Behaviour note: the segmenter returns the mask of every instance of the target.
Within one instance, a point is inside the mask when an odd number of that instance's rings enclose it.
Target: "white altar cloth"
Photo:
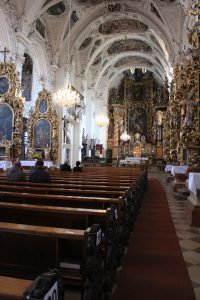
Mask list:
[[[197,196],[197,190],[200,189],[200,173],[189,173],[188,184],[188,188],[193,194]]]
[[[183,174],[187,171],[188,167],[189,166],[172,166],[171,173],[174,177],[175,175],[176,174]]]
[[[21,162],[21,166],[24,167],[31,167],[35,166],[36,161],[34,160],[27,160],[23,161],[23,160],[19,162]],[[49,168],[49,167],[53,166],[53,162],[51,161],[45,161],[44,159],[44,166]]]
[[[172,168],[172,165],[166,165],[165,168],[165,172],[171,172]]]
[[[12,167],[12,162],[10,161],[0,161],[0,169],[3,169],[4,171],[7,170],[7,169]]]
[[[144,157],[139,158],[133,157],[127,157],[123,160],[120,160],[119,164],[122,165],[127,165],[131,164],[129,165],[134,164],[132,165],[137,164],[144,164],[147,160],[148,162],[148,158]]]

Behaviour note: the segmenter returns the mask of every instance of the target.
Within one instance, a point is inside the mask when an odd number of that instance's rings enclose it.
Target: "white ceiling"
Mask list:
[[[34,25],[37,18],[45,25],[46,31],[45,39],[52,62],[59,67],[64,65],[68,66],[69,60],[73,71],[73,77],[78,78],[87,79],[87,86],[96,89],[99,98],[102,94],[102,90],[114,85],[122,74],[123,71],[132,67],[141,68],[143,67],[153,72],[155,77],[161,82],[164,82],[166,77],[169,79],[171,74],[171,67],[175,63],[184,43],[182,39],[185,24],[184,7],[188,1],[168,0],[129,0],[123,1],[89,0],[12,0],[17,8],[17,18],[19,26],[24,27],[29,35]],[[68,20],[71,15],[71,21]]]

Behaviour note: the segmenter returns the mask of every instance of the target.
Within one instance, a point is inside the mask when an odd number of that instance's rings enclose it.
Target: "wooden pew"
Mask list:
[[[13,182],[5,180],[5,178],[4,178],[0,180],[0,185],[2,184],[13,185],[17,184],[18,185],[22,185],[27,186],[25,185],[32,186],[50,186],[53,188],[67,188],[88,189],[107,190],[113,190],[113,189],[117,190],[121,190],[123,191],[130,188],[136,181],[136,180],[131,182],[131,184],[122,183],[118,182],[107,182],[107,184],[102,184],[98,182],[97,183],[95,182],[90,183],[88,179],[88,181],[84,181],[77,183],[77,181],[76,180],[69,182],[67,181],[63,183],[55,182],[51,182],[51,185],[43,183],[39,183],[25,182]]]
[[[0,202],[0,221],[32,225],[36,224],[42,226],[64,227],[76,229],[85,229],[95,223],[100,224],[104,236],[103,241],[105,274],[109,275],[111,281],[115,282],[117,266],[121,265],[122,253],[122,249],[120,248],[118,232],[119,232],[117,215],[115,205],[106,210],[84,209],[78,208],[47,206],[25,204]]]
[[[56,294],[58,299],[63,299],[64,293],[63,284],[60,277],[58,270],[49,270],[36,277],[33,281],[22,278],[11,277],[5,276],[0,276],[0,299],[5,300],[18,300],[33,299],[38,300],[43,299],[48,296],[48,299],[53,299],[52,296]]]
[[[110,192],[112,192],[111,188],[113,188],[110,186],[110,182],[115,183],[115,185],[117,185],[117,181],[119,185],[119,181],[115,180],[114,182],[112,181],[110,181],[107,187],[107,190]],[[98,185],[97,184],[98,188],[96,188],[94,184],[93,186],[92,184],[92,188],[94,186],[95,193],[100,187],[103,187]],[[28,183],[26,183],[25,186],[28,184],[28,186],[32,186],[32,188],[34,184]],[[84,189],[84,185],[86,182],[87,181],[82,181],[83,185],[82,183],[83,190]],[[40,186],[40,191],[41,191],[41,188],[45,188],[46,189],[46,187],[44,187]],[[93,192],[91,187],[91,193],[92,195],[92,191],[94,195],[94,190]],[[124,187],[123,187],[120,189],[124,191]],[[113,193],[115,193],[117,192],[113,190]],[[137,191],[132,191],[132,193],[134,193]],[[105,196],[106,194],[108,195],[110,194],[106,193],[105,192]],[[24,183],[21,183],[22,187]],[[57,186],[60,186],[60,184],[57,184]],[[44,190],[42,190],[44,192],[46,191]],[[124,184],[125,183],[121,184],[124,185]],[[59,191],[57,190],[56,190],[54,191]],[[2,204],[5,205],[5,204],[6,203]],[[11,185],[13,184],[12,182]],[[52,188],[52,183],[51,186]],[[2,187],[3,189],[3,184]],[[81,190],[80,193],[82,192]],[[23,196],[24,198],[24,193]],[[139,188],[138,186],[137,188]],[[114,253],[113,251],[112,253]],[[127,186],[126,187],[127,189]],[[49,191],[50,193],[50,190]],[[52,193],[52,190],[51,191]],[[63,192],[64,194],[64,191]],[[41,208],[41,205],[40,206]]]
[[[11,277],[5,276],[0,276],[0,299],[5,300],[22,300],[24,299],[23,296],[24,291],[32,284],[32,281],[30,280],[18,278]]]
[[[23,276],[28,279],[34,278],[36,274],[41,273],[48,268],[59,268],[60,270],[62,279],[66,282],[80,287],[82,295],[86,286],[89,287],[94,299],[99,297],[100,290],[97,287],[102,285],[103,279],[103,267],[101,249],[101,230],[99,225],[94,225],[86,230],[82,230],[63,228],[55,228],[44,226],[39,226],[24,224],[0,222],[0,237],[1,241],[0,254],[0,267],[2,275],[7,276],[11,274],[15,276]],[[89,268],[92,263],[97,268]]]
[[[39,193],[54,195],[77,195],[77,196],[81,195],[91,197],[91,196],[102,197],[119,197],[123,195],[127,192],[127,190],[123,191],[109,190],[97,190],[93,189],[93,190],[84,189],[84,186],[82,189],[72,188],[73,189],[68,188],[62,189],[64,188],[52,188],[49,184],[48,187],[37,187],[23,186],[18,186],[13,184],[8,187],[7,185],[0,185],[0,188],[2,191],[5,190],[24,192],[28,193],[30,192],[35,193]]]
[[[84,201],[86,200],[85,196],[92,197],[95,201],[96,197],[106,198],[117,197],[122,194],[122,198],[126,201],[127,210],[123,210],[130,216],[128,218],[126,214],[124,219],[129,220],[129,225],[130,225],[129,229],[131,229],[135,220],[136,215],[138,214],[138,210],[140,206],[141,199],[147,181],[145,172],[143,174],[143,179],[139,179],[128,191],[124,190],[124,192],[120,191],[110,190],[102,191],[97,189],[91,190],[84,190],[84,184],[82,185],[82,189],[68,189],[68,185],[61,184],[57,184],[55,188],[51,188],[53,184],[27,183],[15,183],[5,182],[9,187],[0,182],[0,186],[1,190],[10,191],[22,191],[30,193],[42,193],[54,195],[60,194],[61,195],[72,195],[73,199],[75,199],[73,195],[76,195],[82,197]],[[96,202],[95,207],[90,204],[85,206],[82,203],[80,207],[88,207],[93,208],[98,207]],[[72,205],[70,202],[63,205]],[[46,203],[47,205],[51,205],[50,203]],[[99,205],[98,208],[103,208]],[[109,203],[105,206],[108,207]],[[76,197],[76,201],[78,200]],[[63,198],[66,199],[70,198]]]

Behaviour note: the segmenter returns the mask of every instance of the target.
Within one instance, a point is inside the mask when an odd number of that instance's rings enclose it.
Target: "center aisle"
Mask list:
[[[119,277],[116,290],[112,298],[114,300],[123,300],[121,299],[132,300],[195,300],[195,296],[193,290],[181,252],[175,230],[169,210],[166,194],[161,185],[156,179],[149,179],[148,188],[146,193],[144,199],[130,243]]]

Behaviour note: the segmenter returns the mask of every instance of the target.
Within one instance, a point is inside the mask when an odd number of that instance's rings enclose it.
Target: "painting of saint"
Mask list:
[[[0,105],[0,141],[4,140],[11,141],[12,141],[12,137],[13,119],[13,113],[12,108],[7,104],[3,103],[1,104]]]
[[[51,147],[51,134],[52,130],[50,122],[46,119],[41,118],[34,124],[33,135],[33,147],[36,148],[46,148]]]
[[[0,95],[3,95],[7,93],[9,89],[9,81],[7,77],[5,76],[1,76],[0,79]]]
[[[47,110],[47,101],[45,100],[41,100],[39,106],[39,110],[41,113],[45,113]]]
[[[147,115],[146,110],[140,107],[138,108],[134,108],[133,110],[129,111],[129,134],[134,135],[135,133],[139,133],[144,136],[147,137]]]

